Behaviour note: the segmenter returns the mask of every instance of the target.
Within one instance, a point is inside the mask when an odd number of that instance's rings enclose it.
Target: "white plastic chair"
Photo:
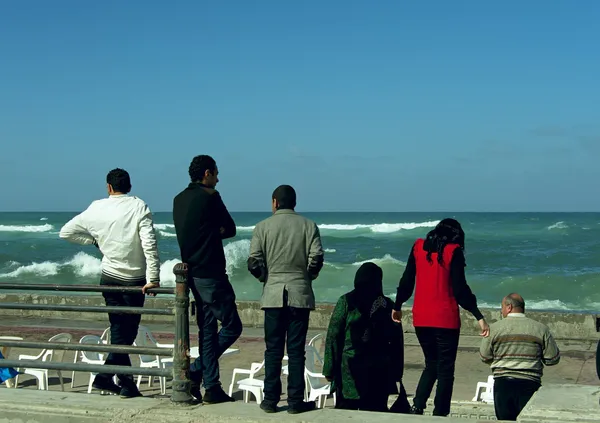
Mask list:
[[[80,351],[79,354],[81,354],[81,361],[82,363],[103,365],[105,359],[103,353],[86,351]],[[87,344],[98,345],[103,344],[102,338],[94,335],[85,335],[80,339],[79,344]],[[88,394],[92,392],[92,385],[94,380],[97,373],[90,372],[90,376],[88,384]]]
[[[249,393],[252,393],[255,397],[258,405],[263,401],[264,380],[254,378],[256,375],[264,366],[264,360],[260,363],[252,363],[250,369],[242,369],[236,368],[233,370],[232,379],[229,389],[229,396],[232,395],[234,383],[237,375],[248,375],[248,377],[237,382],[238,388],[244,392],[244,402],[249,403]]]
[[[110,344],[110,327],[105,329],[100,337],[95,337],[100,339],[102,344],[106,344],[106,345]],[[78,362],[78,361],[82,356],[80,355],[81,351],[76,351],[74,357],[74,364]],[[100,352],[99,356],[103,361],[98,363],[95,360],[93,364],[104,364],[104,360],[105,360],[104,355],[107,355]],[[75,376],[75,372],[73,370],[71,380],[71,388],[74,388]],[[84,338],[89,339],[93,338],[85,338],[88,336],[96,336],[94,335],[84,335],[78,343],[83,343]],[[117,379],[116,374],[113,378],[114,383],[117,384]],[[89,357],[89,352],[88,355]]]
[[[326,406],[327,398],[331,393],[331,384],[327,381],[322,373],[317,371],[315,364],[323,365],[323,360],[316,349],[312,346],[307,346],[306,351],[305,378],[307,398],[308,401],[315,401],[316,399],[318,409]],[[333,394],[334,406],[336,402],[336,396],[334,392]]]
[[[487,403],[494,403],[494,376],[488,376],[487,382],[478,382],[476,388],[475,397],[471,400],[474,402],[479,402],[479,401]]]
[[[19,355],[19,360],[40,360],[46,362],[52,361],[61,362],[63,361],[65,350],[59,350],[55,351],[50,349],[43,349],[40,354],[36,356],[24,355]],[[48,377],[49,369],[23,368],[18,368],[19,373],[28,374],[36,377],[38,384],[38,390],[48,390]],[[50,338],[48,342],[64,342],[66,343],[71,342],[72,335],[67,333],[61,333]],[[61,386],[62,391],[64,391],[64,382],[62,374],[60,370],[57,370]],[[19,376],[18,374],[15,379],[15,388],[18,386]]]
[[[140,355],[139,354],[140,367],[145,368],[165,368],[173,366],[173,357],[163,357],[156,355]],[[166,344],[158,343],[151,333],[148,328],[144,326],[140,326],[138,330],[138,334],[134,343],[137,346],[143,346],[165,348],[173,348],[174,344]],[[159,381],[162,396],[166,394],[166,377],[160,376]],[[148,387],[152,386],[154,376],[148,376]],[[138,375],[137,380],[137,387],[139,389],[143,375]]]
[[[316,350],[319,351],[319,348],[316,347],[316,341],[317,341],[323,338],[323,333],[320,333],[310,339],[307,345],[315,347]],[[282,374],[286,375],[287,377],[289,374],[289,365],[285,365],[282,369]],[[285,361],[289,360],[288,356],[287,355],[283,357]]]

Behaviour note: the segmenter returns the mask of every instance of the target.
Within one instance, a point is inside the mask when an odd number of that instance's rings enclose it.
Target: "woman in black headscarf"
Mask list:
[[[389,395],[398,393],[396,382],[400,382],[400,395],[391,411],[408,412],[410,408],[401,381],[403,373],[403,332],[401,324],[393,323],[389,317],[394,305],[392,300],[384,296],[382,283],[383,275],[382,269],[371,262],[362,265],[356,273],[354,283],[355,289],[339,298],[329,324],[326,343],[323,374],[332,384],[332,392],[336,392],[336,408],[372,411],[389,411],[387,405]]]

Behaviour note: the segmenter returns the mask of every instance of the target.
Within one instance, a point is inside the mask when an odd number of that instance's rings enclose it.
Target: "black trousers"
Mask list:
[[[414,400],[414,407],[425,410],[427,401],[437,379],[437,386],[434,404],[433,416],[447,416],[450,412],[450,408],[453,389],[455,367],[459,338],[459,330],[424,327],[416,327],[415,331],[425,357],[425,367],[419,381]]]
[[[373,391],[373,395],[369,395],[363,398],[357,400],[347,399],[343,397],[342,387],[340,385],[336,390],[336,404],[335,408],[339,409],[356,410],[379,412],[387,412],[409,414],[410,412],[410,404],[408,403],[407,394],[402,383],[400,383],[400,390],[397,398],[392,407],[388,409],[388,405],[389,393]]]
[[[136,339],[141,318],[141,314],[119,314],[109,313],[110,329],[110,340],[112,345],[126,345],[131,346]],[[108,292],[102,293],[107,307],[108,306],[143,307],[145,300],[145,296],[141,292],[135,294],[112,292]],[[104,364],[108,365],[131,366],[131,361],[128,354],[116,353],[109,353]],[[133,380],[133,376],[119,374],[118,377],[122,386],[131,386]],[[108,373],[97,374],[97,378],[110,380],[115,375]]]
[[[519,414],[526,405],[533,395],[540,387],[540,383],[533,381],[524,379],[501,377],[494,380],[494,404],[496,416],[498,420],[512,421],[516,421]]]
[[[265,321],[264,325],[266,349],[265,356],[264,401],[268,403],[275,405],[280,401],[282,390],[281,378],[282,362],[287,339],[287,352],[289,360],[288,366],[289,370],[288,381],[288,405],[293,406],[304,401],[305,383],[304,377],[305,359],[305,347],[309,321],[310,310],[285,306],[281,308],[271,308],[265,309]]]
[[[599,341],[597,346],[596,357],[596,363],[597,375],[599,379],[600,377],[600,341]]]
[[[208,390],[221,386],[218,360],[228,347],[234,344],[241,334],[243,329],[241,320],[238,313],[233,289],[228,279],[193,278],[193,282],[190,287],[196,301],[199,350],[199,355],[190,367],[190,377],[193,385],[199,385],[203,379],[204,388]],[[221,322],[221,330],[218,329],[218,322]]]
[[[379,412],[388,412],[389,410],[387,404],[389,395],[384,393],[377,393],[358,399],[347,399],[343,397],[342,387],[338,387],[336,390],[336,402],[335,409],[357,410]]]

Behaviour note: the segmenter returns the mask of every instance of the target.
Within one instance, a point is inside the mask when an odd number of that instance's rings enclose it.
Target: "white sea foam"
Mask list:
[[[427,221],[425,222],[415,222],[393,223],[361,224],[318,224],[318,226],[321,230],[336,231],[347,231],[368,230],[374,233],[392,233],[404,230],[411,230],[419,228],[428,228],[435,227],[440,221]],[[241,226],[237,227],[237,231],[252,231],[255,226]]]
[[[579,304],[575,304],[565,303],[559,300],[538,300],[540,301],[531,300],[526,302],[526,308],[529,310],[540,310],[571,311],[586,310],[584,311],[596,310],[600,307],[600,303],[594,302]],[[500,302],[498,301],[497,303],[479,302],[478,307],[482,309],[500,309]],[[396,299],[396,293],[389,293],[387,296],[394,300]],[[408,301],[407,305],[412,304],[412,299]]]
[[[174,233],[168,232],[163,230],[159,230],[159,234],[164,237],[176,237],[176,234]]]
[[[36,263],[35,262],[28,265],[18,267],[18,268],[11,272],[3,274],[0,274],[0,277],[8,278],[12,278],[19,277],[23,275],[32,275],[45,277],[46,276],[52,276],[57,274],[60,266],[59,263],[50,262],[49,260],[44,262]]]
[[[389,264],[395,264],[405,266],[405,263],[401,261],[396,259],[389,254],[385,254],[383,257],[379,258],[375,258],[353,263],[351,264],[355,266],[360,266],[365,263],[370,262],[374,263],[378,265]]]
[[[161,230],[174,229],[174,224],[161,224],[155,223],[154,226],[155,229]]]
[[[76,275],[85,277],[90,276],[99,275],[101,272],[101,260],[97,258],[87,254],[83,252],[79,252],[70,260],[64,264],[72,267]]]
[[[564,229],[568,228],[568,225],[563,221],[559,221],[550,226],[547,227],[548,230],[559,229]]]
[[[0,225],[0,232],[28,232],[32,233],[39,232],[47,232],[52,230],[53,226],[49,224],[45,224],[41,225]]]
[[[324,252],[327,253],[335,253],[336,251],[336,249],[331,249],[328,248],[324,249]]]
[[[245,269],[250,250],[250,240],[245,239],[229,243],[224,248],[225,255],[226,259],[226,270],[228,275],[231,276],[239,269]]]
[[[162,263],[160,267],[160,282],[162,287],[175,287],[175,276],[173,272],[173,269],[176,264],[182,261],[179,259],[171,259]]]
[[[440,221],[427,221],[425,222],[415,222],[393,223],[363,224],[323,224],[319,225],[319,228],[325,230],[347,231],[364,230],[369,230],[374,233],[391,233],[406,230],[411,230],[419,228],[424,228],[435,227]]]
[[[44,217],[40,218],[40,221],[46,221],[49,219],[47,217]]]

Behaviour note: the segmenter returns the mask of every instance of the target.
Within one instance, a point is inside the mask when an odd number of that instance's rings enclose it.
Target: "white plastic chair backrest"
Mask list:
[[[251,363],[250,369],[250,373],[249,378],[252,379],[253,379],[256,374],[263,368],[265,363],[263,359],[263,361],[259,363],[253,362],[255,363]]]
[[[94,335],[85,335],[80,339],[79,344],[103,344],[101,337]],[[82,349],[81,353],[83,357],[87,360],[94,361],[103,361],[103,354],[98,352],[88,351],[83,351]]]
[[[40,355],[42,356],[42,361],[53,361],[62,362],[65,352],[64,350],[56,350],[56,351],[49,349],[44,349]],[[72,335],[68,333],[60,333],[50,338],[47,342],[62,342],[69,343],[72,339]]]
[[[312,347],[313,347],[317,354],[312,356],[317,360],[314,363],[315,366],[319,366],[323,364],[323,360],[318,361],[322,357],[320,352],[324,351],[324,344],[323,340],[324,334],[320,333],[315,336],[309,341],[307,346]]]
[[[110,344],[110,337],[111,333],[110,328],[109,326],[108,328],[104,330],[100,338],[101,338],[101,341],[106,344]]]
[[[320,378],[314,375],[322,373],[323,360],[316,349],[312,346],[307,346],[305,350],[306,358],[305,363],[306,371],[307,369],[306,375],[307,381],[311,387],[317,386]],[[320,368],[316,368],[318,364]]]
[[[138,333],[134,342],[134,345],[142,347],[146,346],[151,347],[156,347],[156,341],[155,339],[147,327],[143,326],[139,326]],[[157,355],[139,355],[141,361],[145,363],[150,362],[157,360]]]

